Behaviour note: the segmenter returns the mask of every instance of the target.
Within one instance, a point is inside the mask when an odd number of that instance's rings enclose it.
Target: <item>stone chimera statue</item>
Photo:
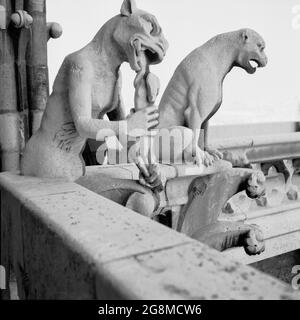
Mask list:
[[[131,0],[124,0],[121,10],[121,14],[110,19],[99,31],[91,42],[82,49],[67,56],[62,65],[54,82],[53,91],[48,100],[45,112],[39,129],[27,143],[23,157],[21,167],[22,174],[43,177],[61,177],[74,181],[85,174],[85,165],[82,158],[81,153],[88,138],[100,140],[105,140],[107,136],[126,134],[136,128],[141,128],[145,131],[154,127],[158,124],[158,114],[155,106],[140,110],[132,114],[126,119],[120,93],[121,86],[120,67],[123,62],[128,62],[134,72],[139,72],[141,68],[141,57],[145,55],[149,64],[154,64],[162,61],[168,46],[156,18],[152,15],[136,8],[135,2]],[[106,113],[111,121],[107,121],[102,119]],[[127,132],[119,131],[127,126]]]

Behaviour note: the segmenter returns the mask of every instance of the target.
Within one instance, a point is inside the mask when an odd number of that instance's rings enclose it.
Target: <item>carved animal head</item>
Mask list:
[[[125,58],[129,63],[132,69],[137,72],[143,68],[142,64],[146,62],[149,64],[157,64],[162,61],[166,53],[168,47],[168,43],[163,34],[160,26],[155,16],[137,8],[134,0],[124,0],[121,9],[121,16],[114,32],[113,37],[116,42],[124,52]]]
[[[245,190],[247,195],[252,199],[259,198],[265,195],[266,190],[265,185],[266,178],[265,177],[263,173],[259,171],[258,171],[251,174],[246,183],[246,187]]]
[[[238,31],[239,41],[238,52],[238,56],[236,61],[236,65],[242,68],[250,74],[255,73],[257,67],[265,67],[268,61],[267,57],[264,51],[265,47],[265,42],[259,34],[253,30],[249,29],[243,29]]]

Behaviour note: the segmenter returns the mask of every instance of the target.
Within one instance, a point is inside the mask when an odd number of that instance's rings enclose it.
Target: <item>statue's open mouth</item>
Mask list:
[[[159,56],[158,52],[157,52],[154,50],[150,48],[146,49],[145,48],[144,52],[149,63],[152,64],[158,63],[161,62],[160,56]]]
[[[134,53],[134,64],[133,69],[137,72],[144,68],[146,63],[147,64],[156,64],[160,63],[163,59],[165,55],[165,51],[162,45],[158,44],[153,44],[149,45],[143,42],[141,39],[138,38],[133,41],[132,40],[132,45]]]
[[[259,60],[255,59],[250,59],[247,64],[247,71],[250,73],[254,73],[258,67],[259,68],[263,66],[263,65]]]

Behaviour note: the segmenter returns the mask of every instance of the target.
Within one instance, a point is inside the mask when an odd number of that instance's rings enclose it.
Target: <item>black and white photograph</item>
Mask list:
[[[252,315],[259,300],[300,300],[300,0],[0,0],[0,304],[0,309],[13,313],[24,309],[23,315],[35,315],[39,306],[51,315],[57,305],[90,319],[131,319],[173,317],[207,319],[221,307],[229,312],[238,307]],[[82,303],[93,299],[93,304]]]

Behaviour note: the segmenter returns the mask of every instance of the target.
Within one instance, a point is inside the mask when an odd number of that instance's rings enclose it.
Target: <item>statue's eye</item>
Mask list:
[[[158,23],[155,17],[153,16],[149,16],[147,15],[143,17],[144,22],[143,25],[145,29],[145,31],[149,32],[152,36],[156,36],[160,35],[161,31],[160,25]]]
[[[150,33],[152,36],[156,36],[160,34],[161,32],[160,26],[158,24],[155,20],[151,21],[153,20],[149,21],[150,23]]]
[[[151,22],[150,25],[150,34],[154,35],[153,34],[155,33],[156,27],[154,24],[154,23]]]
[[[261,51],[263,51],[265,47],[260,43],[258,43],[257,46],[260,50]]]

